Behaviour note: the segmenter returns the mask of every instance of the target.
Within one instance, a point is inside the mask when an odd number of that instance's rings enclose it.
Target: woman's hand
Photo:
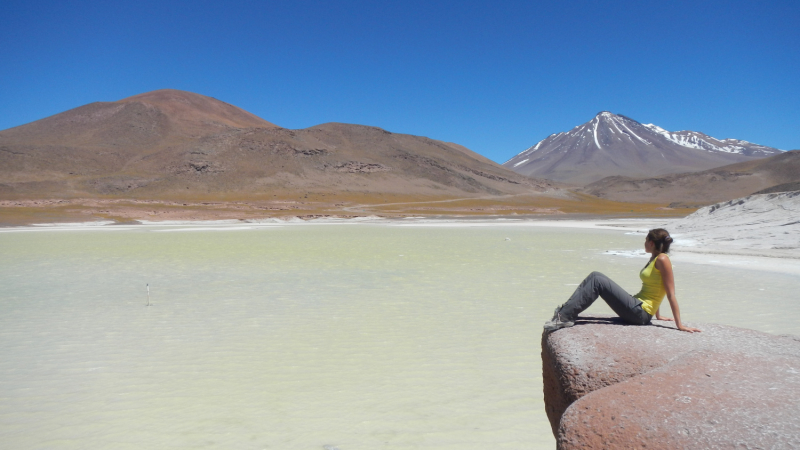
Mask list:
[[[677,328],[681,331],[685,331],[691,333],[697,332],[701,332],[701,330],[696,328],[688,327],[681,325]]]
[[[661,316],[660,311],[660,305],[659,308],[656,313],[655,315],[655,319],[657,320],[666,321],[673,321],[673,319],[669,317],[667,317]]]

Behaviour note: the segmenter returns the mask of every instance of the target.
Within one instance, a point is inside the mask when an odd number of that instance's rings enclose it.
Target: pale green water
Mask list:
[[[326,445],[341,449],[527,449],[555,447],[543,407],[540,354],[541,325],[589,271],[600,269],[631,291],[639,289],[638,272],[645,259],[603,255],[604,250],[638,250],[644,238],[619,232],[513,226],[467,227],[399,227],[361,224],[269,227],[248,230],[186,231],[155,227],[89,231],[0,232],[0,441],[9,448],[156,448],[321,449]],[[775,333],[800,334],[797,277],[681,263],[674,257],[683,320],[720,322]],[[145,282],[150,284],[152,306],[146,307]],[[592,310],[609,312],[602,302]]]

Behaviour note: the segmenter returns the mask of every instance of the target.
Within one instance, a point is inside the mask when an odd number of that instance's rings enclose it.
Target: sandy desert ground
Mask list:
[[[21,226],[39,223],[67,223],[97,221],[109,221],[127,223],[138,221],[181,220],[185,221],[283,219],[354,218],[375,215],[387,218],[399,218],[413,216],[436,217],[524,216],[534,218],[587,216],[632,217],[682,217],[695,210],[682,208],[670,208],[665,205],[642,203],[624,203],[601,199],[583,194],[560,191],[552,193],[459,198],[451,196],[432,196],[352,193],[338,193],[277,196],[271,199],[256,198],[231,200],[223,197],[200,198],[196,197],[174,200],[156,200],[101,198],[47,199],[39,200],[0,200],[0,226]]]

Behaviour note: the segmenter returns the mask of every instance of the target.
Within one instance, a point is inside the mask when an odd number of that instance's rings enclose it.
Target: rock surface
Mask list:
[[[599,315],[579,318],[575,326],[542,335],[542,349],[545,407],[560,449],[611,448],[800,448],[800,337],[771,335],[755,331],[712,324],[691,324],[704,332],[694,334],[678,332],[671,322],[654,321],[652,326],[627,326],[616,318]]]

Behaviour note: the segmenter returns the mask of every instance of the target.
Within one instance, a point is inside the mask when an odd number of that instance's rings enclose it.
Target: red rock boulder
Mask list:
[[[559,449],[616,448],[702,448],[706,449],[751,448],[800,448],[800,338],[793,336],[776,336],[749,330],[710,324],[694,324],[702,333],[691,334],[677,331],[672,323],[655,321],[649,326],[626,325],[616,318],[601,316],[581,317],[574,327],[543,334],[542,348],[545,406]]]

